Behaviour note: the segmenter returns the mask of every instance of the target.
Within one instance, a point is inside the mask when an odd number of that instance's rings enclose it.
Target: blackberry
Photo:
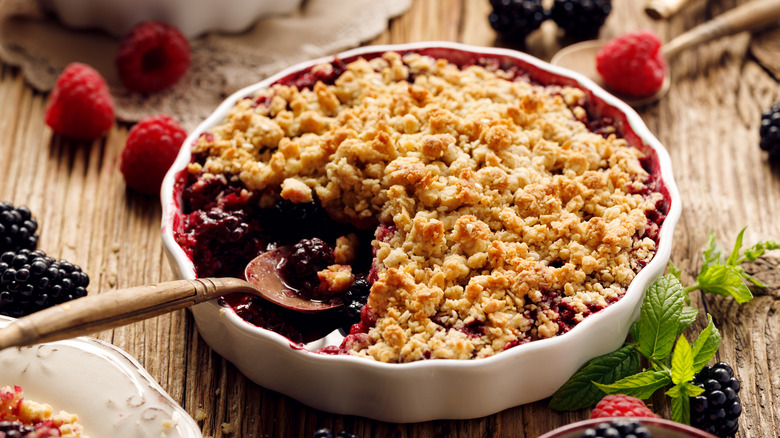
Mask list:
[[[361,311],[362,307],[365,305],[370,291],[371,285],[365,278],[357,278],[343,297],[344,305],[342,308],[345,323],[343,327],[348,334],[350,326],[360,321]]]
[[[29,435],[34,435],[35,430],[34,426],[25,425],[18,421],[0,421],[0,437],[7,438],[21,438],[25,437]]]
[[[333,433],[330,429],[326,428],[321,428],[314,432],[313,438],[361,438],[360,435],[354,434],[343,430],[336,434]]]
[[[576,38],[594,37],[599,31],[612,9],[611,0],[555,0],[550,13],[552,20],[569,36]]]
[[[317,237],[310,239],[302,239],[292,247],[290,254],[285,258],[281,264],[280,269],[285,280],[292,286],[297,288],[305,294],[315,291],[319,285],[319,278],[316,273],[334,263],[335,259],[333,251],[327,243]]]
[[[542,4],[542,0],[489,0],[493,9],[489,16],[489,21],[492,28],[508,40],[517,41],[522,41],[533,31],[539,28],[543,22],[549,18],[549,14]]]
[[[30,251],[25,248],[17,252],[9,251],[0,255],[0,314],[13,317],[20,317],[68,301],[85,296],[89,278],[87,274],[82,271],[80,267],[64,260],[56,260],[40,250]]]
[[[17,251],[24,249],[34,250],[37,246],[38,240],[38,236],[36,233],[38,226],[29,209],[25,206],[15,207],[11,204],[6,202],[0,202],[0,253],[7,251]]]
[[[706,366],[694,376],[692,383],[704,389],[703,393],[691,399],[691,424],[696,427],[719,437],[733,436],[738,430],[738,419],[742,411],[741,402],[738,394],[740,387],[740,382],[734,375],[733,370],[728,364],[720,362],[712,366]]]
[[[581,436],[583,438],[619,438],[623,437],[644,438],[651,438],[652,436],[649,430],[638,421],[631,419],[621,419],[608,422],[599,423],[596,427],[586,429]]]
[[[774,103],[771,107],[763,112],[761,117],[760,134],[760,145],[761,149],[769,153],[769,158],[773,160],[780,160],[780,103]]]

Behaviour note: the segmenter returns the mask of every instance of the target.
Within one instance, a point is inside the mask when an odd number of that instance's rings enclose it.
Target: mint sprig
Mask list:
[[[765,286],[745,272],[741,265],[745,261],[754,261],[768,250],[780,249],[780,242],[772,241],[761,241],[741,253],[743,238],[745,227],[738,234],[733,249],[725,260],[723,251],[716,243],[714,233],[709,232],[706,247],[702,254],[703,264],[695,283],[685,288],[686,292],[698,290],[723,296],[731,296],[740,304],[750,301],[753,297],[745,281],[749,281],[760,288]]]
[[[740,265],[746,261],[754,261],[766,251],[780,248],[780,243],[772,241],[760,242],[741,252],[744,229],[738,234],[734,247],[727,257],[717,244],[713,233],[708,233],[707,243],[702,253],[703,264],[694,284],[686,287],[680,283],[681,271],[670,262],[668,274],[660,277],[648,287],[640,312],[640,317],[631,327],[629,340],[619,350],[593,359],[584,366],[551,397],[550,408],[557,410],[576,410],[592,406],[606,394],[621,393],[648,400],[658,389],[669,387],[664,393],[671,398],[671,416],[674,421],[690,424],[690,398],[698,395],[704,391],[691,383],[693,378],[716,354],[722,338],[709,313],[707,317],[708,324],[690,344],[684,333],[696,320],[699,311],[687,305],[690,292],[697,290],[732,297],[741,304],[753,298],[746,281],[762,287],[760,283],[745,272]],[[640,356],[644,358],[645,368],[633,364]]]

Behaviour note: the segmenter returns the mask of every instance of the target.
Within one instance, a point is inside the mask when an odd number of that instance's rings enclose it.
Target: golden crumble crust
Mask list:
[[[54,428],[59,431],[59,436],[66,438],[88,438],[83,433],[83,427],[80,423],[77,415],[62,410],[54,414],[52,406],[47,404],[25,399],[22,388],[18,386],[5,386],[0,388],[0,421],[19,422],[27,426],[34,426],[37,430]]]
[[[648,210],[653,210],[661,194],[642,194],[649,176],[640,164],[641,152],[613,134],[607,137],[591,132],[585,124],[584,91],[571,87],[535,85],[501,69],[478,66],[463,67],[417,54],[388,53],[377,59],[352,61],[331,86],[318,81],[310,90],[276,84],[236,103],[223,123],[198,138],[192,154],[200,159],[189,167],[191,173],[223,174],[239,180],[247,189],[260,194],[260,206],[270,207],[280,197],[296,203],[317,199],[334,219],[364,228],[379,223],[389,237],[374,240],[376,277],[367,304],[377,319],[364,342],[352,342],[351,354],[388,362],[407,362],[431,358],[471,359],[490,356],[514,345],[558,334],[568,329],[562,326],[561,309],[569,311],[569,325],[620,298],[636,273],[655,254],[655,241],[645,236]],[[349,236],[337,244],[338,258],[346,260],[352,256]]]

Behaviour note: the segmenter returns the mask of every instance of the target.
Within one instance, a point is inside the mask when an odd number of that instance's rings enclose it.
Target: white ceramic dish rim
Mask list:
[[[600,312],[587,318],[566,334],[518,346],[488,358],[466,361],[434,360],[400,364],[389,364],[343,355],[337,356],[313,353],[296,347],[286,338],[274,332],[253,326],[240,318],[232,311],[225,311],[215,300],[193,307],[197,319],[199,307],[209,306],[208,313],[226,318],[231,333],[250,338],[288,350],[290,354],[280,353],[290,361],[305,361],[316,367],[337,363],[352,369],[362,369],[392,379],[402,379],[455,370],[467,372],[488,368],[512,369],[512,361],[550,349],[566,349],[577,337],[581,338],[590,328],[614,315],[630,313],[632,322],[638,314],[639,303],[643,297],[646,286],[664,271],[671,254],[673,232],[681,211],[680,198],[672,172],[671,160],[667,152],[632,108],[607,92],[583,75],[547,63],[524,53],[506,49],[436,41],[409,44],[366,46],[292,66],[267,79],[239,90],[229,97],[189,135],[184,144],[191,145],[203,132],[219,123],[236,101],[294,73],[324,62],[389,51],[403,51],[433,49],[442,49],[508,57],[550,73],[555,76],[572,80],[595,97],[624,114],[631,130],[649,147],[655,151],[663,185],[668,194],[669,210],[659,234],[657,252],[652,261],[637,275],[623,298]],[[550,395],[555,388],[545,393],[495,404],[491,407],[467,409],[451,414],[441,412],[397,415],[390,413],[367,412],[359,407],[355,409],[341,408],[325,404],[296,390],[290,390],[285,385],[267,381],[257,382],[257,373],[236,364],[249,378],[262,385],[289,395],[317,408],[332,412],[365,416],[386,421],[409,422],[448,418],[473,418],[494,413],[509,407],[541,399]],[[190,147],[183,147],[162,185],[161,196],[163,210],[162,231],[163,244],[175,268],[183,278],[195,278],[193,264],[175,241],[172,225],[179,205],[174,196],[175,175],[190,162]],[[620,345],[611,341],[610,345],[580,360],[569,374],[559,380],[560,384],[588,359],[615,349]],[[215,350],[230,360],[240,362],[231,346],[211,345]],[[620,337],[620,343],[627,332],[627,328]],[[209,333],[200,332],[206,339]]]
[[[120,438],[129,438],[139,436],[165,436],[171,438],[202,438],[202,432],[197,424],[132,356],[115,346],[95,338],[80,337],[71,339],[0,351],[0,363],[14,359],[14,366],[21,368],[19,375],[11,376],[6,375],[12,367],[7,366],[0,370],[0,386],[21,385],[26,399],[51,404],[55,411],[64,410],[78,415],[87,435],[94,437],[109,436]],[[15,319],[0,315],[0,328],[9,324]],[[20,359],[28,361],[20,364]]]

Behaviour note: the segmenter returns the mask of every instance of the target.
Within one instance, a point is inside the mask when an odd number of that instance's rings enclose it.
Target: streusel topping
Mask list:
[[[571,87],[535,85],[509,71],[475,65],[463,67],[416,54],[389,53],[380,58],[352,61],[331,86],[318,81],[311,89],[277,84],[237,103],[224,122],[202,135],[194,146],[190,173],[225,175],[239,180],[248,190],[261,194],[261,205],[270,206],[280,197],[295,202],[318,201],[334,219],[365,227],[380,225],[374,245],[376,275],[367,303],[376,321],[366,336],[350,344],[352,354],[387,362],[407,362],[430,358],[472,359],[490,356],[517,344],[558,335],[590,314],[620,298],[635,275],[655,253],[655,241],[646,235],[647,215],[662,197],[645,189],[650,177],[640,164],[641,152],[620,138],[593,133],[587,128],[584,91]]]

